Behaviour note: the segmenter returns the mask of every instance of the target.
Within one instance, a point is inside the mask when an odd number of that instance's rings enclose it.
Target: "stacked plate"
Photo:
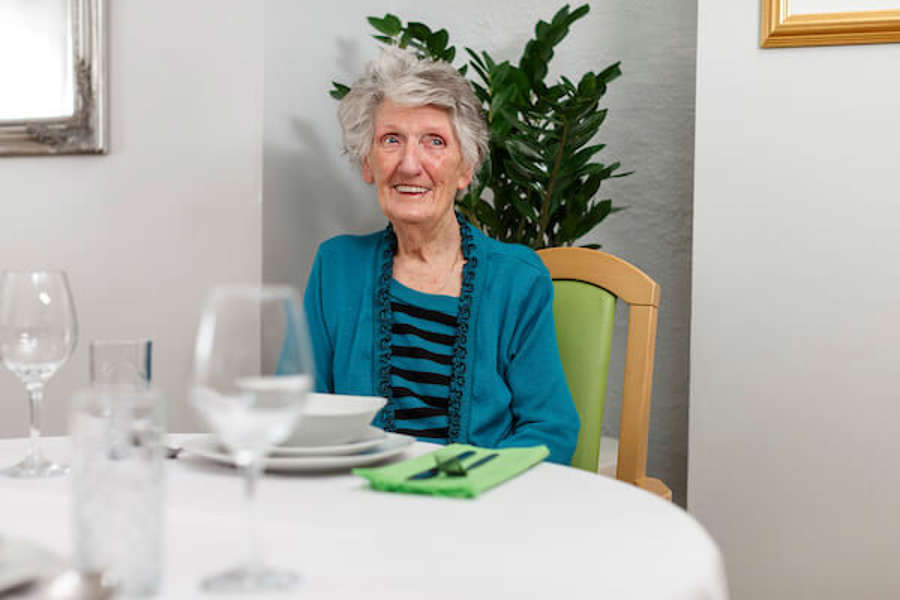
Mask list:
[[[265,470],[270,471],[293,472],[313,472],[342,470],[379,463],[401,454],[414,442],[414,438],[403,434],[389,433],[375,427],[370,426],[363,437],[355,441],[336,445],[302,446],[275,446],[265,460]],[[183,442],[184,451],[219,463],[233,465],[234,461],[231,455],[221,448],[213,436],[197,436]]]
[[[265,460],[265,468],[269,471],[285,471],[308,472],[342,470],[379,463],[402,453],[414,442],[413,438],[404,434],[389,433],[368,424],[385,402],[384,398],[364,396],[350,396],[330,394],[310,394],[306,409],[298,427],[285,444],[274,447]],[[212,436],[198,436],[185,441],[183,445],[185,452],[225,464],[234,464],[231,455],[221,448]]]

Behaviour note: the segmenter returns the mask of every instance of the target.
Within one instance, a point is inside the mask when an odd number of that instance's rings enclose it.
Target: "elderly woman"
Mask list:
[[[390,223],[385,230],[365,236],[342,235],[320,244],[310,276],[304,300],[316,362],[316,384],[319,392],[380,395],[389,401],[373,422],[380,427],[437,443],[459,442],[492,448],[546,444],[553,462],[570,462],[580,423],[560,364],[552,313],[552,283],[537,255],[527,247],[502,243],[486,237],[454,211],[454,197],[468,186],[487,151],[487,134],[480,104],[466,80],[450,64],[418,59],[411,52],[388,48],[370,64],[339,105],[346,153],[361,167],[363,180],[376,188],[379,205]]]

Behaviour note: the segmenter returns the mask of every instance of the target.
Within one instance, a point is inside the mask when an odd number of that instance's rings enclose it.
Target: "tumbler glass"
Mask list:
[[[130,596],[145,596],[157,593],[160,584],[162,565],[164,466],[164,402],[158,394],[146,387],[129,384],[99,384],[77,393],[73,398],[71,414],[72,470],[74,533],[74,559],[76,567],[83,572],[101,572],[105,582],[116,586],[120,592]]]

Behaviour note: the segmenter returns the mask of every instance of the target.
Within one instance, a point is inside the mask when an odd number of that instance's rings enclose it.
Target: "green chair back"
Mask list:
[[[593,472],[597,470],[600,439],[602,435],[603,412],[606,393],[616,305],[616,296],[600,287],[585,282],[570,280],[555,280],[553,309],[558,344],[564,370],[581,422],[576,449],[571,462],[573,466]]]
[[[566,375],[582,420],[581,429],[572,465],[591,471],[596,469],[602,421],[615,302],[621,301],[628,309],[628,330],[626,342],[621,417],[619,423],[616,477],[671,501],[671,490],[659,479],[647,476],[646,471],[654,357],[661,287],[639,268],[611,254],[587,248],[558,247],[537,250],[560,293],[553,305]]]

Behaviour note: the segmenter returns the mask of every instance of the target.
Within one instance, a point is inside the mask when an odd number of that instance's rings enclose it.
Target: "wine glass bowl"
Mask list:
[[[259,592],[288,589],[300,581],[296,574],[264,565],[257,544],[253,516],[256,483],[266,451],[289,436],[301,415],[313,382],[313,362],[298,293],[289,286],[223,286],[213,290],[205,306],[198,330],[189,394],[193,407],[210,427],[222,445],[228,449],[244,478],[245,504],[247,515],[246,558],[243,564],[205,579],[201,585],[206,590],[230,592]]]
[[[236,380],[238,390],[232,394],[225,394],[204,386],[196,386],[192,391],[192,403],[217,436],[220,442],[234,454],[238,464],[249,462],[272,446],[286,439],[293,429],[305,405],[310,385],[309,376],[276,376],[242,377]]]
[[[77,323],[74,305],[67,277],[64,271],[4,271],[0,277],[0,361],[23,382],[28,393],[30,409],[30,442],[26,457],[20,462],[1,471],[5,475],[17,477],[44,477],[65,474],[69,468],[46,460],[40,449],[40,416],[44,385],[70,357],[77,343]]]

